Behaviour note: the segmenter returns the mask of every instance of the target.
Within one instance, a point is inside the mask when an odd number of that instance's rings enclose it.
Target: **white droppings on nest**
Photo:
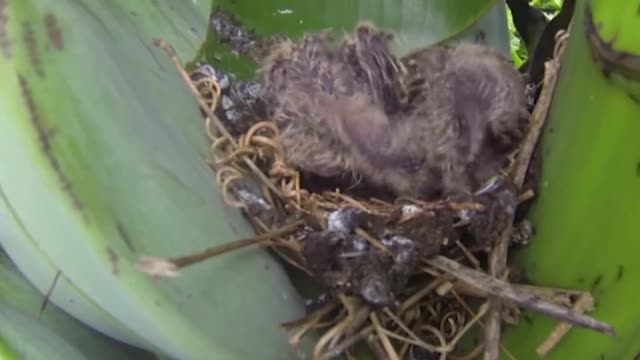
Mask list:
[[[359,251],[361,252],[366,250],[368,246],[368,244],[366,240],[362,239],[354,239],[354,241],[352,241],[352,244],[355,251]]]
[[[423,209],[422,209],[415,205],[406,205],[401,208],[403,217],[415,215],[423,212]]]
[[[238,189],[236,193],[239,198],[246,204],[251,204],[260,207],[261,210],[270,210],[271,207],[262,197],[258,196],[251,192],[245,189]]]
[[[367,241],[358,237],[353,237],[350,243],[351,247],[350,251],[343,252],[338,255],[343,258],[354,257],[358,257],[364,255],[368,249],[369,245]]]
[[[415,242],[413,240],[406,237],[396,235],[391,238],[391,240],[397,244],[402,245],[411,245]]]
[[[460,219],[458,226],[469,224],[471,220],[472,211],[471,211],[467,209],[463,209],[458,211],[458,215]]]
[[[223,95],[220,103],[223,110],[229,110],[234,106],[234,102],[233,101],[229,96],[225,95]]]
[[[415,245],[414,241],[406,237],[395,235],[389,238],[385,238],[381,240],[382,244],[387,247],[399,249],[394,256],[394,261],[397,263],[404,263],[411,255],[414,250]]]
[[[222,91],[228,88],[230,84],[229,76],[223,73],[218,73],[211,65],[207,64],[202,64],[196,69],[211,79],[216,81],[216,82]]]
[[[395,262],[400,264],[405,263],[409,260],[412,254],[410,251],[408,251],[404,250],[406,251],[401,251],[396,254],[395,253],[394,260]]]
[[[309,234],[315,231],[313,228],[307,225],[304,225],[302,229],[292,235],[295,240],[300,243],[304,241],[308,235]]]
[[[339,209],[330,213],[327,218],[327,230],[330,231],[345,232],[349,232],[348,219],[344,219],[346,215],[344,209]]]
[[[307,307],[319,304],[324,304],[328,299],[327,300],[327,295],[326,293],[322,293],[316,297],[309,298],[305,298],[304,301],[305,306],[307,306]]]
[[[386,238],[381,240],[382,244],[388,247],[399,246],[409,246],[413,245],[414,241],[408,238],[401,236],[395,235],[390,238]]]

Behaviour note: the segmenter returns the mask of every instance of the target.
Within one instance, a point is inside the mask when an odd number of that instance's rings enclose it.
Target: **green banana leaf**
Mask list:
[[[508,57],[510,53],[510,41],[506,15],[506,7],[503,2],[494,0],[429,1],[425,0],[330,0],[323,1],[303,0],[255,1],[243,0],[213,0],[213,10],[220,9],[233,15],[242,24],[262,36],[282,34],[296,39],[306,32],[330,29],[333,34],[339,36],[346,32],[352,31],[358,22],[369,21],[380,27],[393,31],[396,35],[394,42],[394,51],[401,55],[415,48],[446,41],[473,40],[482,35],[487,44],[497,49]],[[202,54],[205,60],[235,75],[240,79],[247,79],[253,76],[253,64],[247,59],[234,53],[225,45],[218,43],[215,34],[211,33]]]
[[[26,274],[30,276],[31,283],[43,294],[50,288],[57,276],[55,290],[50,297],[51,303],[60,304],[71,315],[81,320],[90,326],[107,335],[130,344],[150,348],[149,344],[88,298],[84,292],[73,284],[65,274],[57,274],[57,269],[47,255],[40,250],[39,246],[15,217],[6,200],[6,196],[0,191],[0,241],[7,250],[14,254],[14,258]]]
[[[543,167],[538,200],[532,210],[531,216],[538,233],[528,248],[516,254],[515,262],[526,269],[527,277],[536,284],[590,290],[595,297],[596,309],[591,315],[614,326],[618,335],[612,337],[574,328],[549,354],[546,359],[637,359],[640,352],[640,309],[636,304],[640,280],[634,277],[640,273],[637,256],[640,252],[637,227],[640,210],[640,151],[636,137],[640,132],[640,103],[638,95],[638,69],[636,65],[635,80],[612,67],[609,76],[592,57],[591,47],[585,27],[585,12],[590,2],[596,27],[594,31],[615,51],[624,51],[635,57],[636,64],[640,53],[640,22],[638,1],[577,1],[571,34],[542,142]],[[526,318],[516,327],[507,329],[504,344],[518,360],[538,359],[535,350],[549,334],[555,322],[535,314],[525,313]]]
[[[15,315],[22,318],[31,318],[26,322],[37,322],[39,326],[55,334],[89,359],[103,360],[122,359],[154,359],[153,355],[138,349],[118,342],[93,330],[60,309],[54,304],[47,304],[38,319],[44,296],[28,282],[4,253],[0,252],[0,302],[5,306],[9,307],[24,315]],[[23,342],[30,347],[38,348],[42,344],[27,332],[23,332]],[[0,323],[0,327],[7,327],[18,326],[8,321]],[[6,329],[1,332],[14,330]],[[10,338],[3,338],[6,342]],[[12,347],[7,343],[7,348]]]
[[[9,359],[58,360],[89,360],[86,356],[75,347],[65,341],[65,339],[52,330],[46,327],[33,318],[0,301],[0,336],[0,344],[3,348],[2,351],[6,353]]]
[[[139,271],[135,266],[141,256],[178,256],[252,234],[252,230],[239,211],[225,207],[206,162],[207,145],[199,110],[166,54],[153,46],[153,38],[160,37],[174,44],[184,62],[194,57],[205,36],[210,4],[204,1],[127,1],[35,0],[31,1],[1,1],[0,62],[0,132],[5,138],[0,143],[0,185],[4,197],[3,220],[12,227],[21,229],[37,251],[28,253],[16,237],[2,236],[2,245],[24,274],[36,284],[52,278],[59,269],[78,298],[84,296],[99,310],[107,313],[142,341],[130,341],[179,359],[244,358],[286,359],[294,355],[278,323],[300,317],[303,305],[279,263],[260,248],[247,249],[190,268],[175,279],[158,282]],[[74,304],[57,302],[53,301],[73,314]]]

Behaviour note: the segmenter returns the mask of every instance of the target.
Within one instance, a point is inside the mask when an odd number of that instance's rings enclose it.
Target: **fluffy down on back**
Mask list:
[[[492,50],[479,45],[463,44],[454,47],[436,46],[418,50],[399,60],[389,50],[390,34],[375,30],[371,25],[363,25],[335,47],[327,33],[308,35],[298,42],[284,41],[274,48],[260,72],[273,119],[278,127],[287,162],[300,170],[326,177],[348,174],[359,176],[369,183],[386,186],[397,195],[424,197],[470,192],[483,180],[500,170],[507,155],[521,140],[526,124],[526,105],[523,79],[510,63]]]

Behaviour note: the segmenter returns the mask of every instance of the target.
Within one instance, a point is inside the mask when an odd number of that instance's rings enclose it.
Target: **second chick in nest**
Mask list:
[[[499,171],[508,153],[521,140],[525,126],[526,103],[523,80],[515,68],[505,59],[493,51],[480,45],[436,46],[419,50],[402,59],[396,59],[389,49],[390,35],[377,30],[370,25],[361,25],[335,49],[327,33],[306,35],[299,43],[283,42],[268,57],[262,71],[268,101],[272,108],[272,116],[281,132],[281,140],[288,163],[302,170],[326,177],[349,173],[361,176],[367,182],[388,187],[397,195],[424,197],[469,193],[483,180]]]
[[[528,115],[524,80],[510,62],[491,48],[475,44],[464,43],[454,46],[437,46],[417,51],[402,59],[409,72],[408,90],[410,98],[408,106],[403,110],[403,117],[395,126],[392,136],[402,136],[406,141],[405,147],[396,150],[407,152],[423,152],[425,158],[422,166],[401,181],[393,181],[397,174],[389,174],[387,182],[400,184],[394,187],[398,193],[414,195],[448,195],[472,192],[480,187],[482,183],[499,172],[506,164],[507,157],[522,141],[528,125]]]

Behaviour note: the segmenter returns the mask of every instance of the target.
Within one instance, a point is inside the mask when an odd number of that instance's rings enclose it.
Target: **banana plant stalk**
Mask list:
[[[525,269],[528,279],[537,284],[590,291],[595,298],[595,310],[591,315],[613,325],[618,333],[614,338],[574,328],[550,349],[543,349],[542,344],[558,324],[550,320],[527,312],[517,327],[507,328],[504,345],[517,359],[536,359],[545,352],[547,359],[634,359],[640,352],[637,340],[640,330],[640,311],[636,305],[640,272],[637,260],[640,244],[637,240],[637,218],[640,212],[640,151],[636,138],[640,131],[640,96],[638,80],[640,73],[640,32],[639,1],[623,1],[583,0],[577,2],[571,32],[549,116],[541,143],[542,171],[538,199],[530,214],[538,232],[529,247],[516,254],[514,261]]]

